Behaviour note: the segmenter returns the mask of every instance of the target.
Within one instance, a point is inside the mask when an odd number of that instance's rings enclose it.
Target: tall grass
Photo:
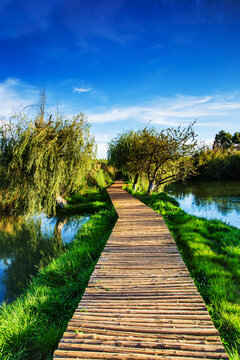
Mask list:
[[[135,194],[137,193],[131,192],[135,195],[143,202],[157,212],[161,213],[169,228],[175,240],[185,262],[193,278],[198,289],[205,301],[214,323],[216,327],[219,331],[223,342],[230,355],[232,360],[240,359],[240,230],[236,228],[228,226],[222,222],[217,220],[208,220],[189,215],[180,208],[176,200],[168,196],[164,193],[154,194],[150,196]]]
[[[87,284],[90,276],[110,234],[116,220],[116,214],[113,208],[108,205],[107,209],[101,210],[96,214],[92,215],[90,219],[81,229],[76,238],[67,251],[48,265],[40,270],[38,274],[33,280],[26,292],[10,305],[3,305],[0,310],[0,358],[6,360],[45,360],[52,359],[52,355],[63,333],[66,328],[67,324],[79,302]],[[104,200],[99,195],[99,199]]]

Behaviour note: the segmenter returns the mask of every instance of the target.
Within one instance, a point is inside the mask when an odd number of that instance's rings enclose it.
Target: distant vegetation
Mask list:
[[[212,149],[204,149],[198,152],[195,156],[198,166],[198,172],[199,176],[209,179],[225,180],[226,179],[233,179],[240,180],[240,151],[236,150],[230,151],[224,151],[218,148]]]
[[[194,155],[198,169],[198,174],[203,177],[211,179],[235,179],[239,180],[240,176],[240,133],[236,131],[234,135],[232,135],[222,130],[215,137],[214,143],[212,148],[207,147],[203,147]]]
[[[215,139],[213,144],[213,148],[217,148],[224,149],[224,150],[228,149],[235,150],[233,149],[240,150],[240,132],[235,132],[232,136],[230,133],[226,132],[223,130],[221,130],[217,135],[216,133]]]

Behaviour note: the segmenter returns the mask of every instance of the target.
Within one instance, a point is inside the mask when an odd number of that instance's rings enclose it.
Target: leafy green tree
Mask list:
[[[149,184],[148,189],[148,193],[155,189],[157,189],[161,186],[177,181],[185,181],[190,175],[194,175],[196,171],[196,167],[193,156],[196,149],[197,142],[196,141],[196,137],[191,124],[186,128],[170,128],[161,131],[157,131],[153,128],[148,129],[146,128],[141,131],[140,137],[142,138],[141,145],[142,149],[141,154],[144,158],[144,171],[148,178]]]
[[[48,120],[44,120],[44,104],[41,100],[40,112],[33,120],[29,120],[23,115],[12,118],[10,122],[6,122],[2,123],[0,131],[0,210],[10,213],[30,213],[44,211],[48,214],[56,212],[56,200],[60,203],[64,204],[64,197],[79,188],[83,183],[92,166],[95,161],[95,146],[94,139],[91,135],[89,129],[89,125],[84,114],[80,114],[69,120],[57,115],[54,119],[51,115]]]
[[[115,167],[125,171],[126,173],[135,175],[134,185],[139,174],[144,174],[147,178],[149,183],[148,194],[154,189],[158,189],[161,185],[165,185],[175,181],[184,180],[191,175],[195,174],[196,167],[193,156],[196,147],[196,137],[191,125],[183,129],[179,127],[177,129],[171,128],[165,130],[159,131],[153,128],[145,128],[137,132],[131,131],[120,134],[117,138],[112,140],[109,145],[108,154],[109,159]]]
[[[240,149],[240,134],[239,132],[235,132],[232,138],[232,143],[235,144],[238,150]]]
[[[232,136],[231,134],[226,132],[223,130],[222,130],[217,134],[216,134],[214,142],[213,147],[218,147],[223,149],[227,149],[231,147],[232,143]]]

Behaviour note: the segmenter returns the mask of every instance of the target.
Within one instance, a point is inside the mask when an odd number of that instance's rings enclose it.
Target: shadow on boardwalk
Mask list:
[[[162,217],[158,214],[122,189],[123,183],[118,181],[108,189],[109,195],[118,213],[119,218],[94,271],[80,303],[68,325],[67,329],[54,355],[54,359],[122,359],[126,360],[139,359],[189,359],[228,359],[216,329],[213,324],[203,301],[196,288],[182,259],[174,241]]]

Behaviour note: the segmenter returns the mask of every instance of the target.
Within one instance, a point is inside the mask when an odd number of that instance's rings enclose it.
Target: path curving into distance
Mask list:
[[[81,301],[72,318],[54,355],[54,359],[62,360],[71,359],[116,359],[120,360],[165,359],[173,360],[228,359],[218,333],[213,324],[203,300],[196,288],[183,261],[174,241],[161,215],[154,211],[122,189],[124,182],[117,181],[107,190],[118,215],[118,220],[102,254],[95,268]]]

